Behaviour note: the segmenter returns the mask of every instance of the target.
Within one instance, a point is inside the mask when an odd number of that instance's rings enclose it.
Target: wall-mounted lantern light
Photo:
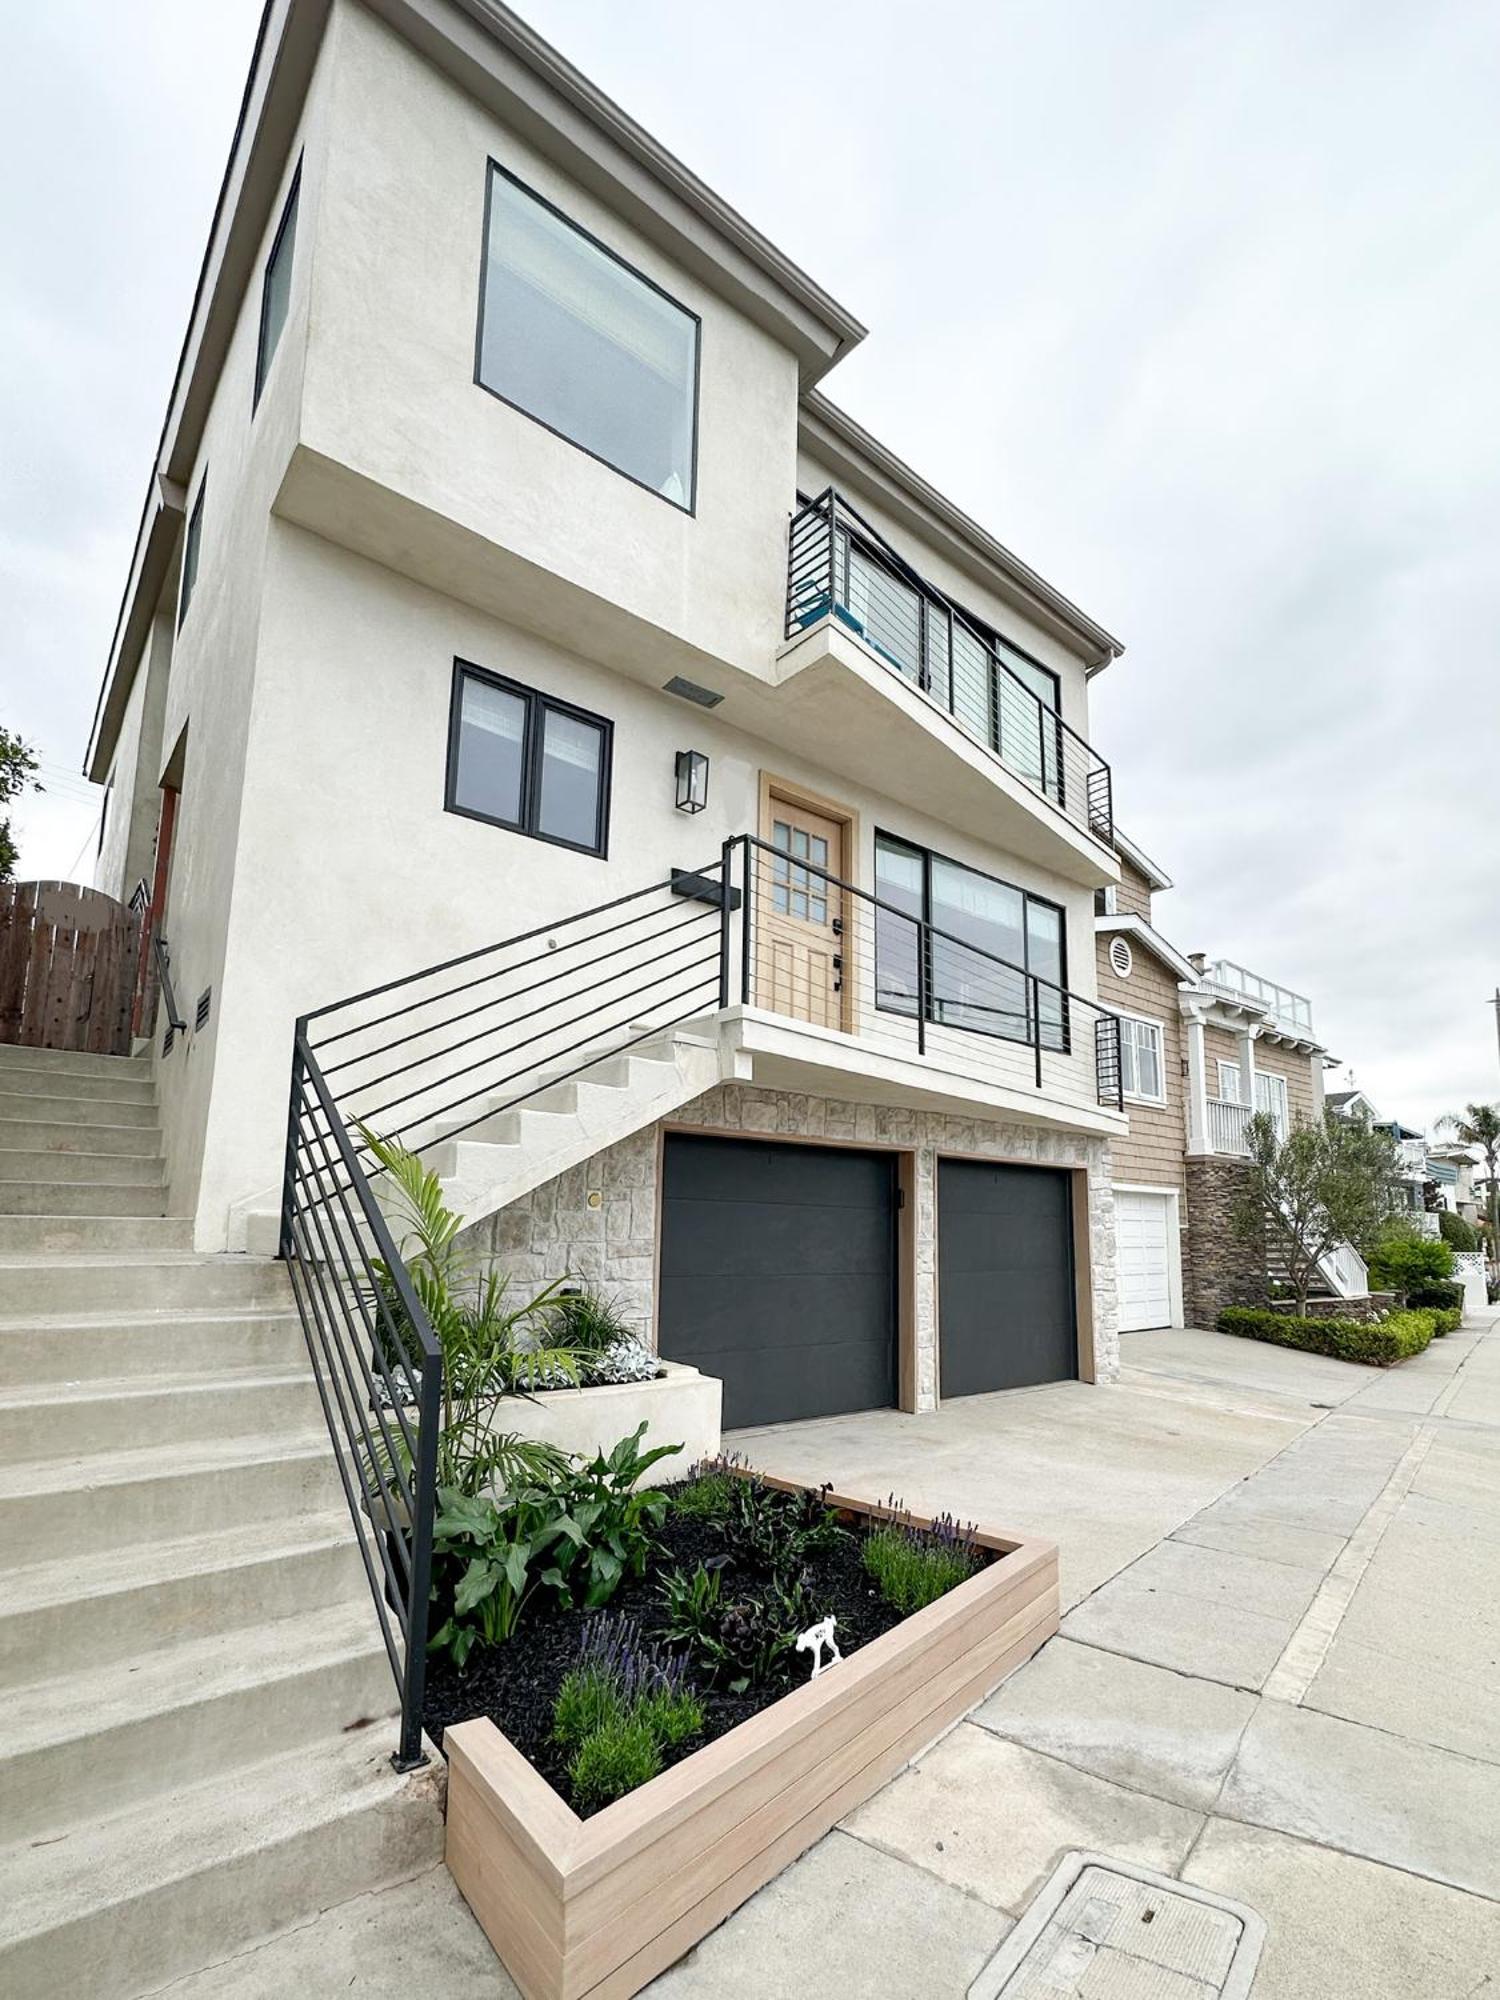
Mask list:
[[[702,811],[707,803],[709,760],[706,754],[693,750],[681,750],[676,755],[675,765],[676,783],[676,808],[691,815]]]

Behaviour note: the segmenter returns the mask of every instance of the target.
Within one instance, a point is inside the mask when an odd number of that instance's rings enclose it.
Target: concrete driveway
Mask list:
[[[886,1413],[739,1434],[734,1443],[766,1470],[1055,1537],[1062,1547],[1063,1632],[972,1715],[649,1989],[655,2000],[957,2000],[1068,1849],[1087,1848],[1169,1873],[1250,1904],[1270,1926],[1254,2000],[1500,2000],[1500,1338],[1493,1313],[1388,1374],[1191,1330],[1125,1336],[1122,1380],[1099,1388],[1070,1384],[967,1400],[925,1418]],[[441,1964],[444,1995],[512,1992],[443,1873],[349,1906],[215,1974],[214,1995],[404,1991],[421,1967]],[[1169,1973],[1130,1989],[1134,2000],[1204,2000],[1211,1988]]]

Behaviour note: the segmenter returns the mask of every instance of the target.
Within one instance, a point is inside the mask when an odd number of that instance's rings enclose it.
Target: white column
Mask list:
[[[1208,1123],[1204,1023],[1201,1017],[1189,1014],[1185,1021],[1188,1062],[1188,1084],[1187,1093],[1188,1151],[1194,1153],[1207,1153],[1210,1149]]]
[[[1256,1103],[1254,1046],[1257,1030],[1252,1026],[1247,1026],[1238,1031],[1241,1101],[1253,1111]]]

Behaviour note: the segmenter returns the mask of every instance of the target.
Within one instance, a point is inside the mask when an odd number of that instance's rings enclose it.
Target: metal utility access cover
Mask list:
[[[1264,1923],[1252,1910],[1209,1892],[1102,1855],[1071,1852],[969,1990],[968,2000],[1242,2000],[1248,1995],[1265,1934]]]

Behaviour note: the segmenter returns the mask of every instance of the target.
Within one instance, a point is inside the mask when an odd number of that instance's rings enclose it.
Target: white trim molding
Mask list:
[[[1148,950],[1184,983],[1197,988],[1198,970],[1140,915],[1133,913],[1118,913],[1113,915],[1100,915],[1095,917],[1095,930],[1098,935],[1123,934]]]
[[[1165,1022],[1159,1018],[1119,1009],[1122,1026],[1127,1022],[1150,1029],[1154,1032],[1156,1039],[1157,1068],[1160,1087],[1159,1093],[1154,1095],[1138,1091],[1124,1090],[1123,1094],[1128,1102],[1164,1108],[1167,1104],[1166,1075]],[[1122,1046],[1122,1080],[1123,1076],[1123,1050]]]

